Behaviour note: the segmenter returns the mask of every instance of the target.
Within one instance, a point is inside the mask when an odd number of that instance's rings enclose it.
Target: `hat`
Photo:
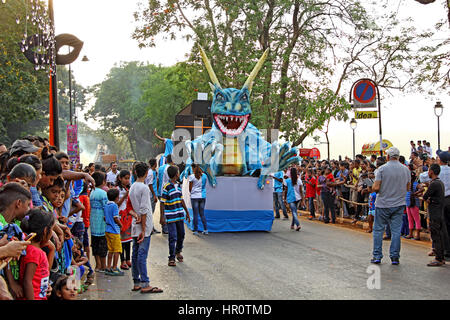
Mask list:
[[[437,155],[440,159],[442,162],[447,163],[450,161],[450,152],[446,151],[437,151]]]
[[[400,156],[400,152],[398,148],[394,147],[392,147],[387,150],[386,149],[386,154],[390,156],[391,157],[398,157]]]
[[[16,140],[13,144],[10,150],[10,154],[11,156],[15,154],[15,153],[19,151],[23,151],[27,153],[33,153],[38,151],[40,149],[39,148],[33,145],[30,141],[26,140]]]

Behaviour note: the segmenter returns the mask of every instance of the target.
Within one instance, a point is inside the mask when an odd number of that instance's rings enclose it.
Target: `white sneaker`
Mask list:
[[[208,235],[208,231],[206,230],[202,232],[202,234],[207,235]]]

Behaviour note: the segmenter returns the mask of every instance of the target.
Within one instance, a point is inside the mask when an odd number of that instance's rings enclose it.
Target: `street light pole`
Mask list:
[[[355,119],[353,117],[350,122],[350,126],[353,131],[353,159],[355,159],[355,130],[357,126],[357,123]]]
[[[71,86],[72,82],[71,77],[71,64],[69,64],[69,113],[70,125],[74,124],[72,122],[72,90]]]
[[[440,150],[440,116],[442,115],[443,111],[443,107],[440,101],[437,101],[434,107],[434,112],[437,117],[438,123],[438,150]]]

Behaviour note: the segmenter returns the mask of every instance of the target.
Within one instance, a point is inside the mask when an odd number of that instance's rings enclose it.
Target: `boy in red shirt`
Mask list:
[[[306,175],[305,181],[306,187],[306,198],[308,199],[310,215],[309,220],[313,220],[315,217],[315,210],[314,201],[317,190],[317,181],[313,175],[312,173],[312,169],[308,169]]]

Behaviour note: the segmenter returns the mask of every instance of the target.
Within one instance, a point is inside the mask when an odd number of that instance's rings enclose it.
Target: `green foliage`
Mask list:
[[[92,89],[97,99],[92,109],[87,113],[86,117],[91,117],[101,123],[102,129],[109,132],[116,138],[126,137],[130,147],[136,159],[145,160],[162,152],[164,146],[152,135],[155,127],[161,136],[170,137],[175,125],[174,120],[176,114],[196,97],[196,90],[204,90],[204,87],[197,86],[198,82],[204,84],[204,80],[197,69],[186,63],[181,63],[169,68],[133,62],[128,62],[112,68],[106,80]]]
[[[402,89],[411,84],[420,85],[416,77],[418,73],[417,62],[423,54],[415,48],[420,46],[420,41],[427,38],[426,34],[417,35],[413,27],[400,27],[395,12],[375,16],[368,13],[387,5],[387,0],[375,2],[374,7],[356,0],[341,1],[289,0],[207,0],[203,1],[193,0],[165,1],[149,0],[134,17],[139,24],[133,35],[141,46],[155,46],[155,36],[161,36],[165,39],[185,38],[194,42],[188,63],[201,65],[198,44],[203,46],[223,87],[241,87],[258,59],[266,48],[270,48],[269,57],[256,80],[252,94],[252,122],[260,128],[281,129],[286,138],[298,145],[307,136],[327,125],[330,119],[345,120],[350,107],[341,91],[344,86],[349,87],[356,77],[369,77],[375,80],[382,89]]]
[[[17,132],[23,129],[23,125],[39,116],[39,112],[36,108],[40,101],[46,94],[46,87],[48,80],[46,73],[43,71],[35,71],[33,66],[25,57],[21,51],[19,43],[23,38],[25,27],[23,22],[19,24],[16,23],[16,17],[25,17],[25,9],[23,1],[15,0],[11,0],[0,6],[0,15],[2,18],[0,24],[0,132],[0,140],[4,143],[11,143],[18,137]],[[36,32],[37,28],[30,24],[27,28],[28,35]],[[19,128],[13,132],[10,130],[10,126],[15,127],[20,124]]]

